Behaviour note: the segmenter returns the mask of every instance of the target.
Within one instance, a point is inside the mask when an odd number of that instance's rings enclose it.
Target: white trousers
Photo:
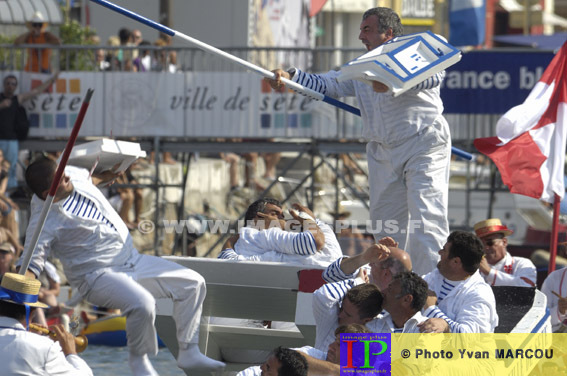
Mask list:
[[[451,148],[451,142],[448,125],[441,115],[435,123],[401,144],[391,147],[372,141],[367,146],[370,193],[370,218],[372,222],[372,231],[376,240],[388,235],[399,242],[399,247],[410,254],[414,272],[423,275],[433,270],[439,259],[438,251],[444,246],[449,233],[447,214],[448,204],[448,188]]]
[[[156,336],[155,321],[155,298],[169,298],[173,300],[173,316],[177,329],[177,338],[181,348],[187,343],[198,343],[199,327],[202,309],[202,304],[206,294],[205,282],[202,276],[196,272],[164,259],[153,256],[137,254],[123,267],[94,272],[86,276],[85,281],[79,288],[80,293],[92,304],[110,308],[119,308],[126,316],[126,328],[129,351],[136,355],[156,355],[158,349]]]

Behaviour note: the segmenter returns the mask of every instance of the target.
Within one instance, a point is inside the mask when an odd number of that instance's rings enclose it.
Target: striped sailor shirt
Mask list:
[[[78,287],[89,273],[98,272],[110,267],[122,267],[138,252],[134,247],[132,239],[126,226],[118,214],[97,187],[93,185],[88,170],[71,166],[67,166],[64,173],[69,176],[74,189],[70,196],[53,204],[49,212],[30,264],[30,269],[38,276],[43,269],[47,255],[52,254],[61,260],[67,278],[72,286]],[[30,241],[37,225],[43,207],[44,201],[34,195],[31,204],[31,214],[26,236],[25,248],[30,247]]]

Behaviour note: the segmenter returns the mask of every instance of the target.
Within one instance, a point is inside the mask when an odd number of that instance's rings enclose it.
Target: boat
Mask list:
[[[203,317],[201,321],[199,344],[202,352],[213,359],[222,360],[221,348],[260,350],[270,351],[279,346],[290,347],[313,346],[315,338],[315,321],[312,310],[312,293],[325,283],[321,276],[324,268],[317,267],[266,262],[241,262],[193,257],[164,256],[169,260],[198,272],[204,277],[207,287],[207,295],[203,304]],[[539,290],[532,288],[498,286],[493,288],[497,301],[497,310],[500,320],[495,333],[551,333],[550,315],[546,305],[546,296]],[[157,299],[156,327],[160,337],[176,358],[178,353],[172,302],[166,299]],[[242,319],[283,321],[295,323],[295,328],[283,330],[214,324],[209,321],[210,316]],[[226,372],[238,371],[250,366],[250,364],[227,362]]]
[[[94,346],[98,345],[114,347],[121,347],[127,345],[126,328],[126,317],[121,315],[111,315],[90,322],[82,329],[81,334],[87,337],[89,345]],[[161,347],[165,347],[165,345],[158,336],[158,345]]]

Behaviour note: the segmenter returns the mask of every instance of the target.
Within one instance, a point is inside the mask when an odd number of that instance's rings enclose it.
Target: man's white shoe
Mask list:
[[[180,349],[178,357],[177,362],[178,367],[182,369],[219,371],[225,368],[225,363],[217,361],[213,359],[207,357],[201,353],[199,349],[197,344],[188,344],[186,349]]]
[[[146,353],[142,356],[129,353],[129,365],[132,372],[134,376],[160,376],[157,372],[153,367]]]

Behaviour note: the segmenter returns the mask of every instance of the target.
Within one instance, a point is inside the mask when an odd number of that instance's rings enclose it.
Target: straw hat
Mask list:
[[[479,222],[474,225],[474,230],[477,236],[481,238],[495,233],[502,233],[505,237],[510,235],[514,232],[501,223],[501,219],[493,218]]]
[[[5,273],[2,279],[0,290],[0,299],[11,303],[27,305],[31,307],[48,308],[49,306],[43,303],[37,302],[38,295],[41,285],[41,284],[38,280],[27,277],[23,275],[12,273]]]
[[[8,242],[5,242],[0,244],[0,251],[5,251],[10,252],[15,254],[15,250],[13,246],[13,245]]]
[[[31,29],[33,24],[36,23],[41,23],[42,25],[41,31],[42,30],[43,31],[47,25],[47,21],[43,15],[40,11],[36,11],[32,16],[27,22],[27,27]]]

